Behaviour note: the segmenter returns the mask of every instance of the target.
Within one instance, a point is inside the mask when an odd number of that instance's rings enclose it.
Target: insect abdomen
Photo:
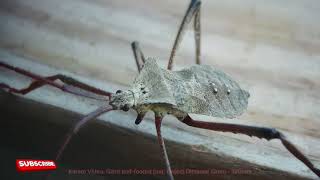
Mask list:
[[[223,72],[211,66],[197,65],[190,68],[179,71],[168,73],[166,78],[177,104],[178,108],[186,112],[191,113],[207,115],[217,117],[225,117],[232,118],[242,114],[245,109],[247,108],[249,93],[241,88],[236,82]]]

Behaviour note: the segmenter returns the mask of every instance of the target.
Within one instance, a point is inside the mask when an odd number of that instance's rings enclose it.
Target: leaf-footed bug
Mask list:
[[[143,54],[137,42],[131,43],[139,73],[132,85],[130,89],[111,93],[91,86],[78,81],[72,78],[59,74],[47,77],[44,77],[8,64],[0,62],[0,67],[12,70],[29,77],[35,80],[28,87],[21,89],[15,89],[4,83],[0,83],[0,87],[8,90],[13,93],[21,94],[25,94],[44,85],[50,85],[69,93],[90,98],[98,98],[94,94],[105,96],[109,98],[108,102],[110,106],[101,107],[84,117],[71,128],[56,156],[56,160],[59,160],[64,150],[74,134],[76,134],[86,123],[104,113],[114,110],[120,110],[127,111],[131,108],[137,111],[138,115],[135,122],[136,124],[140,123],[148,111],[154,111],[155,115],[155,122],[158,139],[165,160],[168,177],[173,180],[169,159],[161,133],[161,125],[163,117],[168,114],[172,115],[182,122],[190,126],[211,130],[244,134],[269,140],[274,139],[279,139],[289,152],[302,162],[312,171],[320,177],[320,170],[315,167],[312,162],[287,139],[284,134],[273,128],[250,126],[224,123],[208,122],[193,120],[188,113],[200,114],[215,117],[221,117],[232,118],[240,115],[246,110],[248,103],[249,93],[241,88],[234,80],[222,71],[214,67],[204,65],[200,65],[200,12],[201,2],[198,0],[192,0],[188,8],[180,26],[171,52],[167,69],[163,69],[159,67],[154,59],[146,59]],[[182,39],[187,26],[192,20],[195,33],[196,55],[196,65],[179,71],[171,71],[175,54]],[[59,78],[64,84],[56,82]],[[82,89],[86,91],[79,91],[75,88]]]

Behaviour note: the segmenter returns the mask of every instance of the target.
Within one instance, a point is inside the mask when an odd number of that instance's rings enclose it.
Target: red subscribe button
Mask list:
[[[50,170],[54,170],[56,169],[56,165],[55,165],[54,161],[50,160],[39,160],[21,159],[17,159],[16,161],[16,165],[17,171],[23,172],[34,171],[41,171]]]

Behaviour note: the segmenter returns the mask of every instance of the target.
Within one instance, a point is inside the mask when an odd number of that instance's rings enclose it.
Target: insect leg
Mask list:
[[[140,47],[138,42],[136,41],[135,41],[131,43],[131,45],[134,55],[137,67],[139,72],[140,72],[145,62],[145,58]]]
[[[111,93],[104,91],[86,84],[67,76],[59,74],[47,77],[43,77],[39,75],[33,73],[20,68],[9,65],[2,62],[0,62],[0,67],[1,67],[14,71],[18,73],[34,79],[34,80],[28,87],[20,89],[13,88],[6,84],[2,83],[0,83],[0,88],[7,89],[11,92],[21,94],[26,94],[44,85],[50,85],[57,88],[61,89],[63,91],[68,92],[72,94],[88,97],[94,98],[93,96],[86,92],[77,90],[73,87],[76,87],[87,91],[95,94],[107,96],[110,98],[111,94]],[[58,79],[65,83],[64,85],[54,82],[54,81]]]
[[[161,126],[162,120],[163,118],[159,116],[156,116],[155,118],[155,122],[157,133],[158,141],[160,145],[161,150],[166,164],[167,173],[169,177],[170,180],[173,180],[174,179],[172,173],[169,160],[166,149],[163,138],[161,134]]]
[[[260,138],[264,138],[268,140],[275,139],[279,139],[288,151],[292,154],[298,159],[302,162],[312,171],[318,176],[320,177],[320,170],[316,168],[310,160],[298,149],[288,140],[284,134],[273,128],[261,127],[243,125],[235,124],[220,123],[212,122],[197,121],[192,119],[189,115],[182,121],[186,124],[190,126],[217,131],[228,132],[244,134],[251,136],[254,136]]]
[[[171,52],[168,64],[168,69],[171,70],[173,65],[173,59],[175,55],[179,45],[182,40],[184,34],[188,24],[190,23],[193,16],[195,16],[194,21],[195,40],[196,50],[196,63],[199,64],[200,64],[200,35],[201,37],[200,28],[200,9],[201,1],[199,0],[191,0],[191,2],[182,21],[180,26],[172,49]]]
[[[102,114],[110,111],[113,110],[112,108],[103,106],[85,116],[79,121],[75,123],[69,131],[69,132],[64,139],[62,145],[61,145],[57,154],[55,158],[55,159],[57,162],[60,158],[66,147],[70,141],[74,134],[75,135],[79,130],[79,129],[89,122],[89,121],[94,119],[101,115]]]

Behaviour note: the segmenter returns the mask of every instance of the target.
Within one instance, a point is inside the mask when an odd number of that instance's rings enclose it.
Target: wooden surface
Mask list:
[[[213,120],[274,127],[284,132],[316,164],[320,167],[320,94],[320,26],[318,22],[320,15],[320,4],[317,0],[301,1],[238,1],[209,1],[203,1],[201,18],[202,28],[202,63],[219,67],[239,81],[251,94],[248,111],[238,119],[224,120],[207,117],[201,118]],[[120,87],[125,88],[132,82],[137,73],[130,44],[134,39],[140,42],[145,55],[159,59],[159,63],[165,67],[176,32],[188,4],[188,0],[172,1],[152,1],[80,0],[53,1],[47,0],[4,0],[0,6],[0,58],[5,61],[45,75],[63,72],[113,92]],[[164,136],[175,142],[186,143],[195,149],[192,153],[201,153],[204,149],[215,154],[222,154],[252,163],[259,169],[263,167],[273,168],[289,173],[294,173],[310,178],[316,178],[306,167],[287,152],[277,140],[270,142],[244,136],[225,133],[218,133],[187,127],[172,118],[167,118],[164,132]],[[91,102],[81,99],[70,102],[68,95],[60,95],[58,91],[51,92],[49,87],[26,96],[38,101],[63,107],[70,110],[83,113],[87,112]],[[174,69],[192,65],[194,61],[194,45],[193,34],[190,27],[176,56]],[[145,125],[137,127],[125,123],[134,123],[134,114],[131,113],[127,121],[121,122],[114,120],[115,123],[147,133],[156,134]],[[9,73],[2,73],[1,80],[20,86],[26,80]],[[187,137],[174,135],[175,129],[193,135]],[[201,141],[195,141],[193,136],[200,137]]]

